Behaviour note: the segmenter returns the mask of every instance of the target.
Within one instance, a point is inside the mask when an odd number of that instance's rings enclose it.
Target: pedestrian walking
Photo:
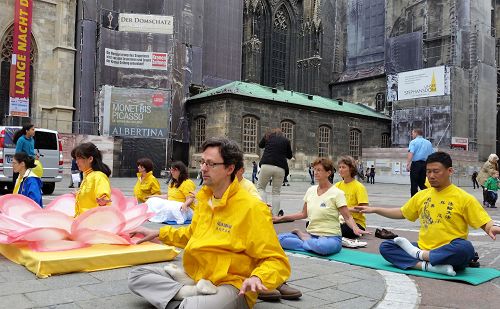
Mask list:
[[[200,170],[197,176],[197,180],[198,178],[199,180],[198,186],[202,186],[203,184],[203,175],[201,170]]]
[[[24,124],[22,128],[14,133],[13,138],[13,142],[16,146],[15,153],[19,153],[23,152],[34,159],[38,159],[36,155],[34,146],[35,142],[34,139],[35,131],[35,127],[32,123]],[[15,186],[19,173],[13,171],[13,183]],[[36,173],[35,167],[32,171]]]
[[[258,174],[258,166],[256,162],[254,160],[252,163],[252,183],[256,184],[255,183],[257,180],[258,182],[257,172]]]
[[[497,192],[499,188],[500,182],[499,178],[499,173],[498,171],[494,171],[492,176],[490,176],[487,180],[484,185],[486,190],[486,195],[487,199],[485,204],[486,207],[497,208],[496,203],[498,196]]]
[[[373,184],[374,184],[375,174],[376,174],[374,165],[372,165],[370,169],[370,183]]]
[[[70,183],[68,187],[69,188],[79,187],[81,182],[83,178],[83,176],[81,172],[79,170],[75,159],[72,159],[71,164],[71,172]]]
[[[313,163],[311,163],[308,168],[308,172],[311,179],[311,183],[309,184],[313,185],[315,184],[314,179],[314,170]]]
[[[478,172],[476,171],[474,171],[471,176],[471,179],[473,183],[473,189],[479,188],[480,186],[477,180]]]
[[[482,187],[483,191],[483,205],[487,207],[488,207],[487,198],[487,190],[485,187],[485,183],[489,177],[493,176],[493,175],[495,171],[499,171],[498,167],[498,163],[499,157],[495,154],[490,154],[487,161],[484,163],[479,172],[477,178],[478,183]]]
[[[431,142],[426,139],[422,136],[424,132],[420,129],[413,129],[411,134],[413,139],[409,144],[407,159],[407,169],[410,173],[411,189],[411,196],[413,196],[417,193],[419,188],[422,190],[426,189],[425,183],[426,173],[426,161],[428,156],[434,152]]]
[[[292,151],[290,142],[283,134],[280,128],[276,128],[265,134],[265,135],[259,143],[259,148],[264,148],[264,152],[260,161],[261,169],[257,187],[260,195],[266,200],[266,187],[269,181],[272,180],[272,212],[275,216],[283,213],[280,207],[280,197],[281,187],[288,170],[288,166],[287,159],[292,159]]]

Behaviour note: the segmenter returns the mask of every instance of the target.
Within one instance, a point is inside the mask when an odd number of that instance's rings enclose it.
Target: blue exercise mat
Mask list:
[[[182,224],[177,224],[177,222],[176,221],[172,221],[168,220],[170,221],[164,221],[163,224],[174,225],[189,225],[191,222],[191,220],[187,220]]]
[[[311,256],[324,259],[337,261],[354,265],[383,270],[410,275],[418,276],[437,279],[457,281],[463,281],[475,285],[479,285],[495,278],[500,277],[500,270],[491,268],[467,268],[461,271],[457,271],[457,276],[451,276],[418,270],[413,269],[403,270],[396,267],[387,261],[379,254],[369,253],[357,250],[343,249],[339,253],[327,256],[323,256],[310,252],[290,250],[285,250],[289,252]]]

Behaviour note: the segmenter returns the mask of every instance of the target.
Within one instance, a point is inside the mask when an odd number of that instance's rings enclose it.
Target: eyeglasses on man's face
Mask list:
[[[203,160],[199,160],[200,167],[204,167],[202,166],[205,165],[210,168],[213,168],[219,165],[224,165],[225,163],[223,162],[219,163],[208,161],[206,161],[202,159]]]

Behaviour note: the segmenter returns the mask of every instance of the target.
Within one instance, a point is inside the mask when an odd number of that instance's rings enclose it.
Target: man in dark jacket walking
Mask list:
[[[272,179],[272,212],[273,216],[281,215],[284,213],[280,208],[280,196],[281,186],[283,182],[288,165],[287,160],[292,158],[292,151],[290,142],[283,134],[279,128],[275,128],[266,134],[259,143],[259,147],[264,148],[264,152],[260,161],[261,167],[260,173],[257,186],[260,195],[266,200],[266,187],[270,179]]]

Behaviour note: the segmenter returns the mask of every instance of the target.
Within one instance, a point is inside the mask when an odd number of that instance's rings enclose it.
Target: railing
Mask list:
[[[100,126],[100,122],[80,121],[75,121],[63,120],[59,118],[55,117],[20,117],[4,116],[3,120],[1,121],[3,125],[16,126],[21,126],[26,123],[33,123],[37,127],[48,129],[55,130],[61,133],[73,133],[80,134],[101,135]]]

